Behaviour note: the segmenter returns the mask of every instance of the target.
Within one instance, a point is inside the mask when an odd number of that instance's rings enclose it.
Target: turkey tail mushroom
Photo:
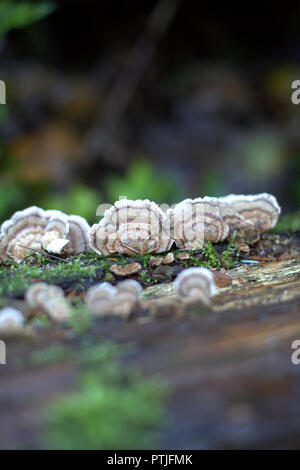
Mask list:
[[[216,294],[216,287],[214,277],[212,272],[208,269],[204,268],[193,267],[184,270],[179,274],[174,282],[174,287],[177,294],[182,300],[182,301],[187,303],[198,302],[198,301],[208,306],[211,302],[211,298]]]
[[[179,248],[195,250],[202,247],[205,241],[210,241],[214,244],[224,240],[228,236],[229,228],[227,224],[220,213],[218,199],[211,197],[203,197],[205,198],[187,199],[176,205],[174,209],[170,211],[171,225],[171,236],[175,241]]]
[[[231,194],[225,197],[219,198],[221,213],[225,219],[227,213],[229,225],[234,226],[238,229],[248,227],[250,230],[253,226],[260,233],[266,232],[273,228],[276,224],[281,211],[281,209],[276,199],[272,194],[265,193],[254,195],[239,195]],[[235,214],[236,219],[229,219]]]
[[[115,253],[130,255],[161,252],[168,250],[172,243],[167,216],[155,203],[148,200],[122,200],[115,202],[114,206],[106,211],[103,218],[99,223],[92,226],[89,232],[90,241],[92,249],[98,253],[106,256]]]

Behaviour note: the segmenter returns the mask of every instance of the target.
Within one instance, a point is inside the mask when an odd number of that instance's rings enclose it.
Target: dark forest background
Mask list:
[[[277,196],[285,211],[295,211],[300,204],[300,107],[291,103],[291,82],[300,78],[300,4],[289,2],[274,4],[237,4],[175,0],[136,1],[102,0],[56,0],[52,3],[3,0],[0,4],[0,77],[7,85],[7,105],[0,105],[0,218],[5,219],[14,211],[33,204],[81,214],[93,223],[97,205],[103,202],[112,202],[122,194],[130,198],[150,198],[158,202],[174,203],[185,197],[239,193],[272,192]],[[27,9],[18,11],[26,3]]]

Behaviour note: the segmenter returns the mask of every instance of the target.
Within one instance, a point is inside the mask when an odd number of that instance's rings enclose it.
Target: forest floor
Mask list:
[[[259,243],[243,254],[231,244],[209,245],[202,251],[191,253],[183,260],[181,251],[174,251],[174,261],[154,267],[149,266],[150,256],[130,259],[122,257],[104,258],[94,254],[81,255],[67,260],[52,260],[46,257],[33,255],[20,265],[8,263],[0,268],[0,293],[2,306],[9,304],[22,308],[24,291],[31,283],[41,279],[62,286],[74,309],[74,317],[69,325],[52,324],[44,317],[29,319],[34,326],[24,335],[6,340],[7,365],[0,365],[0,448],[101,448],[114,449],[158,447],[164,449],[222,448],[298,448],[300,441],[300,409],[298,402],[300,387],[300,367],[292,363],[292,343],[300,338],[300,232],[263,235]],[[104,280],[116,283],[123,278],[110,272],[112,264],[125,265],[132,261],[141,263],[141,270],[131,277],[140,281],[144,287],[143,297],[150,308],[140,308],[127,320],[116,318],[92,319],[83,308],[82,299],[89,286]],[[183,268],[196,265],[203,265],[214,269],[218,290],[210,309],[197,304],[184,307],[174,300],[173,280]]]

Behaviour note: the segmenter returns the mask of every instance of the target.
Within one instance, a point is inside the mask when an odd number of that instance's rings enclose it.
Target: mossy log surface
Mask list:
[[[160,447],[171,449],[214,448],[300,448],[300,365],[294,365],[291,360],[293,341],[300,339],[300,250],[294,248],[275,259],[261,258],[257,264],[243,264],[226,272],[226,277],[230,278],[225,287],[220,287],[210,310],[195,304],[184,309],[178,305],[174,308],[158,310],[151,316],[143,316],[123,322],[113,319],[97,323],[87,334],[98,342],[108,338],[122,345],[129,343],[134,344],[133,352],[123,355],[123,363],[140,367],[144,376],[160,376],[171,385],[172,392],[168,404],[169,420],[162,434]],[[72,362],[67,360],[52,364],[19,366],[14,358],[25,358],[33,352],[62,341],[71,347],[80,348],[82,337],[55,326],[42,331],[33,338],[21,338],[8,341],[6,366],[0,366],[0,448],[39,448],[42,425],[40,413],[44,406],[61,393],[72,391],[78,371]],[[148,287],[143,295],[153,301],[172,298],[174,294],[172,282]]]

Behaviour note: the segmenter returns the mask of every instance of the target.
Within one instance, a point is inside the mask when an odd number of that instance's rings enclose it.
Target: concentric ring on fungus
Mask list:
[[[228,225],[224,220],[220,212],[218,199],[211,197],[203,197],[205,198],[187,199],[176,205],[172,212],[170,210],[171,224],[171,236],[180,248],[189,249],[197,249],[202,247],[205,241],[210,241],[214,244],[224,240],[228,235],[229,229]]]
[[[92,226],[89,232],[90,243],[93,250],[98,253],[106,256],[115,253],[124,254],[132,256],[136,254],[164,252],[169,249],[172,243],[169,227],[168,218],[156,203],[145,200],[123,200],[115,202],[114,206],[106,211],[103,218],[99,223]]]
[[[181,272],[177,277],[174,282],[174,287],[177,294],[182,300],[184,302],[195,302],[199,301],[206,305],[209,305],[211,301],[211,298],[215,296],[216,292],[216,286],[213,273],[209,269],[205,268],[197,267],[191,267],[193,268],[188,268]]]
[[[0,234],[0,257],[2,261],[6,261],[10,256],[16,261],[22,261],[27,255],[32,254],[32,250],[45,250],[51,253],[60,253],[64,251],[68,254],[76,254],[90,249],[88,235],[89,225],[82,217],[76,216],[69,216],[59,211],[53,210],[46,210],[33,206],[17,212],[8,220],[1,225]]]

